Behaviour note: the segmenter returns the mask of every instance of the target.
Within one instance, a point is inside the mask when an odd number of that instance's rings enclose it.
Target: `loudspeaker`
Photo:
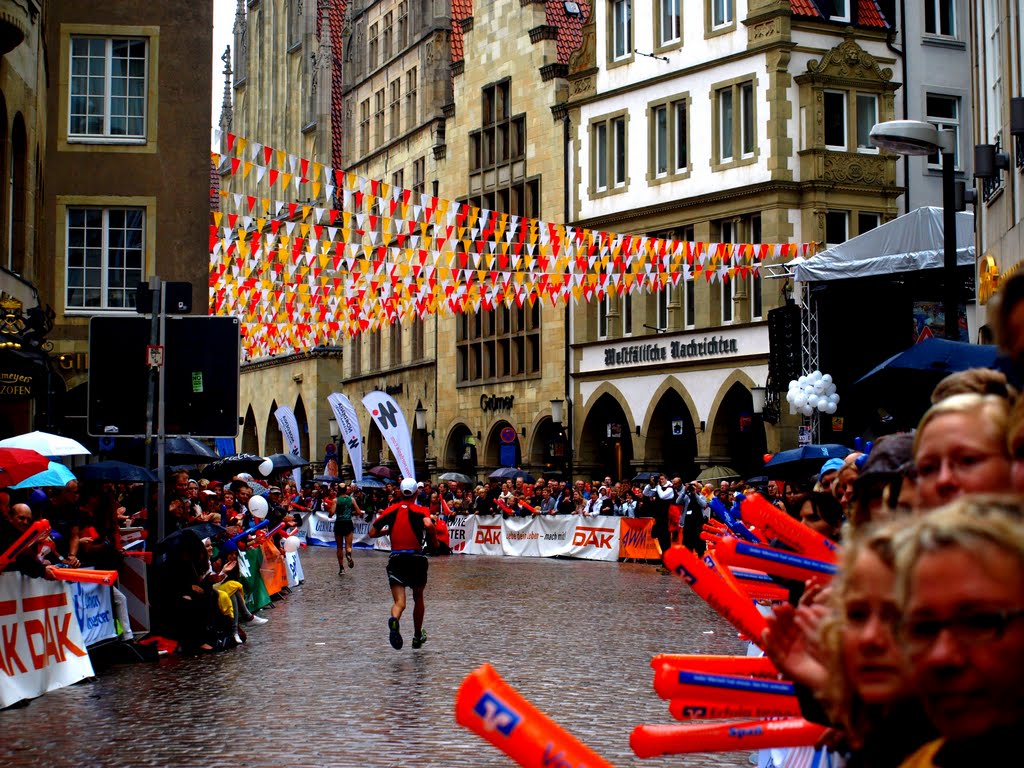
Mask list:
[[[769,379],[774,383],[776,391],[787,391],[790,380],[798,379],[801,374],[801,309],[793,303],[768,311],[769,347]]]

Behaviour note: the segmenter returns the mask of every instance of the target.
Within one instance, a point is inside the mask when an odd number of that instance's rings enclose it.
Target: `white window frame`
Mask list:
[[[881,225],[881,216],[879,213],[867,211],[858,211],[858,236],[874,229]],[[874,219],[874,226],[870,228],[864,228],[861,226],[861,222],[864,217],[870,217]]]
[[[923,22],[926,35],[941,37],[954,38],[957,36],[956,0],[924,0],[925,9],[931,8],[933,13],[933,23],[936,29],[928,30],[928,22],[927,13],[925,13]],[[941,10],[944,5],[949,11],[949,31],[945,32],[941,31]]]
[[[727,27],[733,24],[734,16],[734,6],[735,0],[710,0],[711,6],[711,16],[712,20],[711,29],[715,30]]]
[[[829,143],[828,136],[823,135],[823,139],[825,144],[825,148],[832,151],[847,151],[849,146],[849,107],[850,93],[844,90],[830,89],[823,90],[823,99],[822,106],[823,110],[828,109],[824,99],[829,96],[838,96],[842,97],[842,119],[840,122],[843,128],[843,139],[841,144]]]
[[[68,111],[67,134],[68,142],[135,144],[146,144],[148,136],[150,71],[149,67],[150,51],[149,38],[137,36],[119,36],[101,37],[86,35],[71,35],[68,44]],[[116,134],[111,132],[111,109],[113,70],[112,63],[112,52],[115,41],[140,42],[144,45],[143,61],[144,69],[143,77],[142,114],[131,118],[141,120],[142,130],[141,134]],[[76,57],[74,51],[76,40],[89,42],[102,39],[105,45],[104,60],[102,106],[103,128],[102,133],[74,132],[72,129],[74,100],[79,97],[89,101],[88,82],[84,96],[77,96],[73,90],[77,78],[84,76],[74,74]],[[85,76],[86,82],[91,78]]]
[[[610,306],[610,293],[605,290],[604,297],[598,303],[597,334],[599,339],[607,339],[609,336],[609,317],[611,309]]]
[[[738,84],[737,90],[739,94],[740,102],[740,158],[746,159],[754,156],[757,146],[757,129],[755,117],[756,111],[755,105],[756,93],[753,81]]]
[[[126,279],[124,285],[119,288],[112,288],[110,284],[111,257],[110,246],[110,213],[114,211],[139,213],[141,217],[140,234],[140,273],[136,282],[144,282],[147,278],[147,212],[145,207],[135,206],[112,206],[77,205],[65,207],[65,218],[64,307],[68,313],[78,313],[132,312],[135,308],[127,303],[134,294],[134,286]],[[70,303],[71,281],[71,232],[73,214],[84,214],[89,211],[101,211],[101,281],[98,287],[100,292],[100,306],[90,306],[84,303],[85,278],[86,270],[84,253],[82,267],[74,267],[83,272],[83,304],[74,304]],[[112,290],[123,290],[125,298],[126,306],[110,306],[108,293]]]
[[[672,160],[671,164],[674,173],[679,174],[689,172],[689,108],[688,99],[681,99],[671,103],[673,124],[674,131],[672,137]],[[680,113],[682,117],[682,124],[684,129],[680,132]],[[679,142],[682,135],[682,143]],[[682,163],[679,162],[682,156]]]
[[[851,22],[850,7],[854,0],[832,0],[836,10],[841,12],[839,12],[829,16],[830,21],[847,22]]]
[[[749,284],[748,288],[750,300],[750,312],[752,321],[762,320],[764,311],[763,302],[763,277],[760,271],[761,267],[761,262],[754,262],[751,266],[751,272],[749,276]]]
[[[1000,22],[1001,4],[998,0],[984,0],[982,11],[984,15],[983,21],[984,67],[985,128],[984,135],[987,143],[996,143],[1000,133],[1002,122],[1002,69],[1003,61],[1002,38]]]
[[[871,123],[872,128],[878,121],[879,107],[877,94],[867,93],[857,93],[853,95],[856,108],[856,112],[854,117],[855,135],[855,140],[857,144],[856,151],[863,154],[878,154],[878,148],[871,145],[869,137],[871,128],[868,128],[868,135],[864,137],[866,142],[863,146],[861,145],[860,126],[861,124],[862,100],[868,100],[872,101],[873,116]]]
[[[594,189],[598,192],[604,192],[609,190],[609,186],[608,127],[607,121],[601,121],[593,124],[594,162]]]
[[[696,285],[695,278],[692,272],[688,272],[685,278],[684,297],[684,320],[683,324],[685,329],[693,329],[696,325],[696,304],[695,289]]]
[[[653,169],[655,178],[663,178],[669,175],[669,105],[663,103],[652,108],[653,158]]]
[[[850,239],[850,211],[846,210],[828,210],[825,214],[825,230],[823,234],[826,240],[827,247],[838,245]],[[840,214],[844,216],[844,222],[845,236],[843,240],[837,242],[827,241],[827,235],[829,227],[828,224],[829,216]]]
[[[620,61],[630,58],[633,52],[632,47],[632,0],[611,0],[611,23],[610,27],[611,39],[610,49],[613,61]]]
[[[671,282],[667,282],[660,290],[656,291],[656,301],[655,326],[659,332],[669,330],[669,308],[673,299],[674,286]]]
[[[626,121],[624,116],[618,116],[610,119],[612,137],[611,158],[612,181],[615,188],[621,188],[625,186],[627,181],[628,149],[628,138],[626,132]]]
[[[619,295],[620,305],[620,309],[622,316],[622,332],[624,337],[631,337],[633,333],[633,295],[631,291],[624,288],[623,293]]]
[[[657,10],[658,16],[658,47],[666,47],[681,41],[681,0],[658,0]],[[671,24],[671,36],[666,36],[666,20]]]
[[[962,112],[962,99],[957,95],[938,93],[925,93],[925,109],[926,115],[925,120],[941,130],[954,130],[954,165],[956,170],[960,170],[960,123]],[[954,106],[956,114],[954,118],[934,116],[928,111],[928,102],[930,98],[946,100]],[[942,170],[942,158],[940,153],[927,156],[927,165],[930,170]]]
[[[731,85],[718,90],[717,95],[719,154],[719,163],[733,162],[736,158],[734,143],[734,123],[736,115],[734,93],[734,89]],[[728,111],[728,120],[725,118]],[[728,110],[725,108],[728,103]]]

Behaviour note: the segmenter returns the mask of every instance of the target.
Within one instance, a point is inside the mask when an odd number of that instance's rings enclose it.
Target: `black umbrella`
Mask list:
[[[88,464],[75,468],[75,473],[80,481],[132,482],[158,482],[157,474],[144,467],[115,460],[110,460]]]
[[[514,480],[522,478],[525,483],[531,483],[535,482],[534,477],[524,470],[518,468],[508,467],[503,467],[493,472],[489,475],[489,479]]]
[[[218,455],[214,449],[191,437],[168,437],[165,441],[165,463],[186,465],[191,464],[204,464],[218,459]]]
[[[308,461],[301,457],[289,454],[279,453],[267,457],[273,464],[275,470],[284,470],[302,467],[308,465]]]
[[[341,478],[331,475],[314,475],[313,480],[317,482],[336,483],[341,481]]]
[[[183,530],[193,531],[202,539],[215,539],[220,535],[227,535],[227,529],[220,525],[209,522],[205,522],[190,526]]]
[[[475,484],[475,480],[466,474],[455,472],[446,472],[439,476],[439,481],[453,482],[468,485]]]
[[[386,487],[386,483],[375,477],[367,475],[362,480],[355,483],[358,487],[365,489],[369,488],[372,489],[382,489]]]
[[[825,461],[834,458],[844,458],[852,451],[848,447],[838,444],[812,444],[776,453],[764,467],[767,477],[776,479],[804,477],[817,473]]]
[[[265,457],[245,453],[226,457],[208,464],[202,471],[202,476],[209,479],[229,479],[241,473],[259,474],[259,466],[265,461]]]

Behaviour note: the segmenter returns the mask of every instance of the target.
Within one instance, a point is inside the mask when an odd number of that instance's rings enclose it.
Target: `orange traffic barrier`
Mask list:
[[[745,675],[775,679],[779,673],[773,662],[767,657],[763,656],[701,655],[697,654],[656,654],[651,661],[651,667],[655,669],[666,667],[678,670],[735,675]]]
[[[837,573],[838,567],[833,563],[807,557],[767,546],[750,544],[727,536],[716,546],[716,555],[721,562],[727,565],[763,571],[779,577],[801,581],[829,581]]]
[[[810,723],[800,718],[790,718],[777,720],[758,720],[721,724],[699,725],[641,725],[636,727],[630,735],[630,745],[637,756],[643,758],[672,754],[699,752],[748,751],[783,747],[813,746],[827,730],[825,726]]]
[[[75,569],[71,568],[56,568],[52,570],[57,580],[86,583],[91,583],[107,585],[113,585],[117,580],[118,576],[117,571],[108,570]]]
[[[459,688],[456,698],[456,721],[489,742],[521,766],[532,768],[543,765],[560,766],[586,766],[590,768],[612,768],[610,764],[538,710],[506,683],[489,664],[484,664],[469,674]]]
[[[666,700],[681,699],[720,704],[734,704],[773,707],[783,698],[795,698],[795,690],[792,682],[736,675],[716,674],[676,668],[666,665],[655,669],[653,686],[658,696]]]
[[[675,720],[707,720],[751,718],[799,717],[801,713],[798,700],[780,697],[779,703],[769,706],[752,706],[744,704],[725,704],[702,701],[698,699],[674,699],[669,701],[669,712]]]
[[[814,531],[771,504],[757,494],[751,494],[741,504],[742,513],[767,534],[808,557],[827,562],[836,562],[838,558],[835,544],[826,537]]]
[[[766,619],[758,612],[750,598],[735,591],[692,552],[684,547],[674,545],[664,554],[664,564],[671,572],[675,573],[688,583],[695,592],[722,616],[740,631],[755,642],[759,642],[762,635],[767,626]]]
[[[4,570],[8,565],[37,543],[49,536],[51,528],[47,520],[42,519],[32,523],[12,545],[0,555],[0,571]]]

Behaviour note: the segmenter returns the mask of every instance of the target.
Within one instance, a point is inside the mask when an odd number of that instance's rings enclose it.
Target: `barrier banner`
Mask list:
[[[466,546],[463,551],[467,554],[500,556],[504,554],[503,545],[503,518],[498,515],[490,515],[486,516],[467,516],[467,537]]]
[[[3,639],[3,651],[0,655],[0,708],[6,708],[21,700],[36,697],[94,675],[75,613],[72,597],[72,587],[67,583],[34,579],[17,572],[0,574],[0,635]]]
[[[619,518],[620,536],[620,557],[624,559],[661,561],[662,555],[660,547],[656,539],[652,536],[653,518]]]
[[[308,515],[303,523],[301,536],[308,546],[321,546],[336,547],[334,533],[335,518],[322,512],[315,512]],[[370,522],[368,518],[363,519],[354,516],[353,521],[354,532],[353,537],[353,548],[377,548],[369,535]]]
[[[540,521],[533,517],[510,517],[504,521],[502,532],[502,550],[504,555],[522,557],[539,557],[544,556],[541,546],[543,534],[540,528]]]
[[[447,523],[449,534],[450,546],[453,553],[464,553],[467,542],[467,529],[469,517],[464,515],[456,515],[448,518]]]
[[[76,617],[85,645],[90,646],[101,641],[117,637],[112,601],[111,587],[95,583],[77,582],[70,582],[72,599]]]
[[[566,553],[569,557],[605,561],[617,561],[619,557],[619,518],[601,516],[589,518],[574,517],[576,524],[572,537],[571,545]]]

